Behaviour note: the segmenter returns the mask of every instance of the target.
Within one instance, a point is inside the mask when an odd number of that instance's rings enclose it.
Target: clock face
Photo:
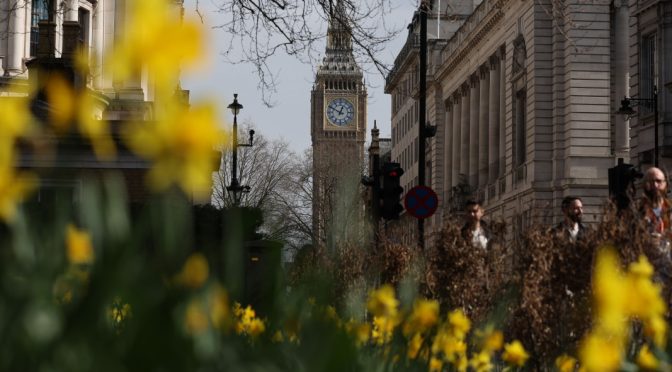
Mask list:
[[[353,120],[354,116],[354,107],[352,103],[348,100],[344,98],[337,98],[330,101],[328,105],[326,113],[328,118],[330,122],[338,126],[346,126],[350,124]]]

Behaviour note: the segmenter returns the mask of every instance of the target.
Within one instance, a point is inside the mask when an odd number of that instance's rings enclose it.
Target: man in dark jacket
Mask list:
[[[583,206],[581,198],[574,196],[568,196],[563,199],[561,206],[563,217],[563,221],[561,222],[552,229],[555,236],[562,239],[573,243],[584,238],[585,234],[585,227],[582,222]]]

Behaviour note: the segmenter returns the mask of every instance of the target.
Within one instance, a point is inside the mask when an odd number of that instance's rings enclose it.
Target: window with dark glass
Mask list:
[[[78,15],[78,21],[80,25],[80,30],[78,38],[78,45],[82,51],[86,52],[88,50],[89,42],[90,15],[89,11],[83,8],[79,8]]]
[[[640,64],[641,71],[640,98],[653,99],[653,93],[657,78],[657,72],[656,63],[657,59],[656,42],[656,33],[644,36],[641,43]],[[645,105],[641,106],[642,112],[653,112],[652,108]]]
[[[31,11],[31,25],[30,48],[30,56],[35,56],[37,51],[37,47],[39,39],[39,21],[48,20],[49,16],[50,0],[32,0]]]

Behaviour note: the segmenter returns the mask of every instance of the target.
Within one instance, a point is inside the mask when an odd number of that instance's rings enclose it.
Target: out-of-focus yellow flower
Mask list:
[[[367,307],[370,312],[376,317],[396,316],[399,302],[396,298],[394,289],[391,285],[387,284],[376,290],[370,292]]]
[[[471,360],[469,361],[469,365],[477,372],[484,372],[493,370],[493,365],[491,362],[491,355],[487,352],[483,351],[473,355]]]
[[[636,358],[637,363],[640,368],[645,371],[654,371],[658,370],[660,363],[653,353],[649,349],[648,345],[644,344],[641,348]]]
[[[247,332],[250,336],[255,337],[256,337],[265,331],[265,324],[261,319],[257,318],[253,318],[249,323],[247,327]]]
[[[176,277],[176,282],[186,287],[194,289],[202,287],[209,277],[209,268],[207,260],[203,254],[198,252],[189,256],[180,272]]]
[[[185,313],[185,325],[188,333],[194,335],[199,334],[207,330],[209,326],[209,322],[208,315],[203,306],[201,302],[197,300],[191,300],[187,306]]]
[[[630,263],[628,272],[639,278],[646,279],[650,279],[654,273],[654,269],[652,265],[648,261],[644,255],[640,255],[637,262]]]
[[[210,319],[214,328],[221,330],[225,330],[229,328],[230,324],[230,315],[228,294],[224,288],[218,284],[212,286],[209,292],[208,298],[209,302],[209,309]]]
[[[279,330],[277,330],[273,335],[271,339],[273,343],[280,343],[284,341],[284,337],[281,331]]]
[[[202,28],[198,22],[188,19],[183,20],[179,11],[170,0],[144,0],[131,2],[131,8],[126,31],[119,40],[112,53],[108,58],[116,77],[123,80],[140,74],[145,67],[156,80],[157,94],[167,94],[176,86],[180,65],[190,64],[199,60],[203,52],[203,37]]]
[[[502,332],[497,330],[492,329],[488,329],[482,333],[482,349],[489,352],[499,351],[502,348],[503,344],[504,337]]]
[[[424,339],[420,333],[415,333],[408,342],[407,351],[407,357],[410,359],[414,359],[417,357],[420,350],[424,341]]]
[[[471,327],[471,323],[468,317],[464,313],[460,308],[449,313],[448,317],[448,321],[451,327],[451,332],[457,337],[463,339],[469,331]]]
[[[211,104],[205,104],[188,109],[182,105],[175,103],[164,118],[156,122],[131,123],[125,127],[123,134],[124,141],[132,151],[141,157],[151,161],[153,165],[148,174],[148,182],[151,188],[157,191],[163,191],[173,184],[177,185],[186,193],[201,198],[208,196],[210,192],[212,183],[212,175],[217,159],[215,148],[221,147],[225,141],[225,134],[218,126],[215,119],[215,106]]]
[[[412,333],[421,333],[425,332],[434,326],[438,322],[439,314],[439,305],[438,301],[434,300],[419,299],[415,301],[412,312],[408,317],[404,325],[403,332],[406,336]]]
[[[653,341],[655,345],[661,348],[665,347],[667,339],[667,330],[668,326],[665,318],[661,315],[657,315],[645,319],[644,324],[644,334],[648,337]]]
[[[596,311],[598,324],[604,331],[616,337],[622,338],[626,333],[627,320],[626,307],[627,301],[626,297],[627,283],[624,277],[619,270],[619,261],[617,256],[613,249],[602,249],[598,255],[597,261],[595,267],[595,272],[593,284],[593,295],[596,302]]]
[[[385,344],[391,341],[394,330],[398,323],[398,319],[388,316],[374,316],[373,321],[373,328],[371,337],[374,342],[379,345]]]
[[[522,367],[525,363],[529,357],[529,355],[520,341],[516,340],[512,342],[504,345],[504,351],[502,355],[502,359],[509,364],[515,366]]]
[[[6,165],[0,165],[0,218],[6,222],[11,222],[16,214],[17,205],[28,197],[29,194],[36,188],[38,181],[36,177],[31,173],[25,172],[17,173],[12,166]]]
[[[131,308],[130,304],[124,302],[118,297],[114,299],[112,305],[108,309],[108,316],[115,326],[117,326],[122,323],[130,317],[131,317]]]
[[[577,363],[576,359],[566,354],[563,354],[556,358],[555,363],[556,369],[560,372],[573,372]]]
[[[31,131],[32,116],[29,109],[29,102],[27,97],[2,97],[0,100],[0,166],[4,167],[9,166],[13,166],[14,159],[15,143],[17,138],[25,136]]]
[[[429,366],[429,371],[432,372],[441,372],[443,367],[443,362],[442,360],[438,358],[433,357],[430,359]]]
[[[371,325],[367,323],[360,323],[352,319],[345,324],[345,328],[347,332],[355,337],[355,341],[358,346],[364,345],[369,341],[371,333]]]
[[[66,232],[66,249],[68,261],[72,264],[78,265],[81,264],[89,264],[93,262],[94,258],[94,251],[90,236],[87,232],[77,229],[73,224],[68,224]]]
[[[76,92],[68,82],[60,75],[53,75],[48,80],[45,87],[47,99],[54,108],[50,115],[50,121],[57,133],[63,134],[67,132],[75,122],[78,126],[79,133],[90,141],[97,158],[105,160],[112,160],[116,154],[116,147],[111,137],[108,122],[95,117],[94,112],[95,104],[92,96],[85,90],[81,93]]]
[[[591,333],[585,337],[580,347],[579,354],[581,366],[588,372],[606,372],[618,370],[623,352],[623,340],[612,337],[604,337]]]

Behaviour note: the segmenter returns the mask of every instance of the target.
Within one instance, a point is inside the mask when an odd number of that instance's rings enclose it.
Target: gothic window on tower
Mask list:
[[[639,96],[645,99],[653,99],[653,95],[654,87],[658,78],[657,64],[656,33],[646,35],[642,38],[640,58],[641,80]],[[651,113],[654,111],[647,106],[641,106],[641,113]]]
[[[31,24],[30,47],[30,56],[35,56],[37,52],[37,47],[39,40],[39,22],[45,20],[49,20],[50,16],[50,8],[51,0],[32,0],[31,7]]]

